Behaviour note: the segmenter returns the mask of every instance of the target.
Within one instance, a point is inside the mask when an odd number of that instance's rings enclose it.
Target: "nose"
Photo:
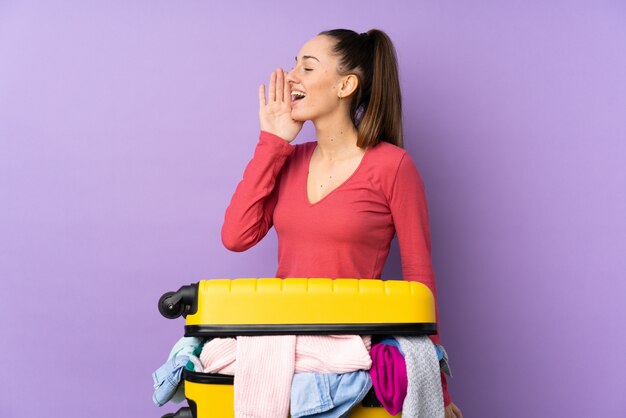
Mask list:
[[[295,76],[295,68],[292,68],[286,75],[286,79],[285,77],[286,82],[290,85],[298,82]]]

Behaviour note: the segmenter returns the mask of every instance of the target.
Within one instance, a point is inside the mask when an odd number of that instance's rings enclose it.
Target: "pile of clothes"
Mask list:
[[[376,396],[391,416],[401,411],[403,418],[442,417],[444,413],[440,371],[450,375],[447,353],[442,346],[433,344],[427,336],[379,338],[373,342],[371,337],[351,335],[307,336],[286,335],[204,339],[193,337],[182,337],[173,347],[166,363],[153,373],[154,389],[153,401],[160,407],[169,401],[180,402],[185,399],[182,375],[183,368],[195,372],[228,375],[234,376],[235,418],[247,418],[308,417],[327,418],[348,416],[348,411],[363,400],[372,387]]]

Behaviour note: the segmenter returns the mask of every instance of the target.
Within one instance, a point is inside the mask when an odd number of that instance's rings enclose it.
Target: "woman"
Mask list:
[[[402,147],[401,95],[394,47],[385,32],[373,30],[360,34],[349,30],[339,29],[323,32],[305,43],[296,59],[295,66],[288,74],[279,68],[271,74],[267,98],[264,84],[259,89],[261,138],[228,207],[222,231],[222,242],[232,251],[244,251],[259,242],[273,225],[276,229],[278,237],[278,277],[380,278],[393,236],[397,234],[401,253],[404,280],[421,281],[437,296],[430,254],[430,239],[426,201],[421,179],[410,156]],[[290,146],[308,119],[315,125],[317,141]],[[462,417],[461,412],[450,400],[443,373],[442,381],[446,418]],[[439,335],[430,337],[438,345]]]

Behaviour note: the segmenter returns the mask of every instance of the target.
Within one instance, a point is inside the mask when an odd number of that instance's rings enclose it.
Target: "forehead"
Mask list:
[[[336,57],[333,55],[332,50],[334,43],[330,37],[322,35],[318,35],[305,43],[299,51],[297,59],[300,60],[304,56],[313,56],[319,59],[321,64],[327,64],[336,60]]]

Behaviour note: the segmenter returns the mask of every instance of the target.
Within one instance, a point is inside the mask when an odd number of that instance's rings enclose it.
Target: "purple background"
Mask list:
[[[290,68],[301,44],[321,30],[337,27],[387,30],[397,48],[403,85],[406,145],[424,176],[429,201],[443,340],[450,354],[455,377],[449,382],[452,395],[467,417],[623,417],[625,413],[626,362],[624,357],[626,308],[626,4],[621,1],[402,1],[385,3],[368,1],[263,2],[139,1],[0,1],[0,295],[1,344],[0,417],[158,417],[179,407],[171,404],[159,409],[152,404],[151,372],[164,362],[171,347],[183,332],[183,320],[169,321],[159,316],[155,305],[161,294],[202,278],[274,276],[276,265],[276,242],[273,230],[261,244],[245,253],[231,253],[222,247],[219,234],[224,211],[258,140],[257,87],[277,65]],[[397,246],[385,266],[387,277],[401,275]],[[309,123],[298,141],[315,139]]]

